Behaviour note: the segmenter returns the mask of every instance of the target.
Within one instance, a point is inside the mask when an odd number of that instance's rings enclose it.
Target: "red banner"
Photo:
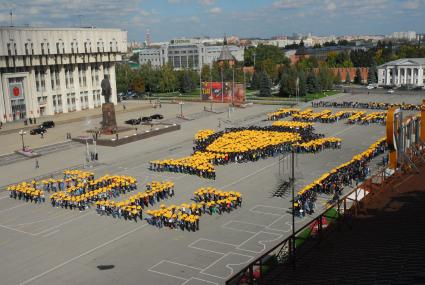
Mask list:
[[[214,102],[218,102],[239,104],[245,102],[245,92],[243,84],[237,83],[233,84],[233,89],[231,82],[224,82],[224,84],[220,82],[203,82],[202,87],[203,100],[211,100]]]

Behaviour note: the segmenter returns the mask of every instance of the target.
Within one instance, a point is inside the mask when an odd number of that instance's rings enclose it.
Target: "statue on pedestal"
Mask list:
[[[102,96],[104,96],[105,100],[105,104],[102,104],[102,109],[103,119],[101,123],[102,127],[101,132],[105,134],[111,134],[117,131],[117,126],[115,112],[114,104],[110,102],[110,98],[112,94],[112,91],[108,75],[105,75],[101,83],[102,92]]]

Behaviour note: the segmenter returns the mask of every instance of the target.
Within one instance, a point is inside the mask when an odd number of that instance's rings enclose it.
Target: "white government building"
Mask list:
[[[73,28],[43,28],[21,27],[0,27],[0,118],[2,122],[70,112],[91,108],[99,107],[104,101],[101,91],[100,84],[105,75],[109,75],[112,89],[111,101],[116,104],[117,100],[115,76],[115,63],[122,60],[122,54],[127,52],[127,32],[119,29]]]
[[[142,49],[139,53],[139,64],[145,64],[149,63],[154,67],[158,68],[166,64],[170,64],[176,70],[188,69],[201,70],[202,66],[211,64],[217,60],[221,53],[223,46],[221,45],[211,45],[198,39],[173,39],[168,43],[157,46],[153,46]],[[237,61],[244,61],[244,48],[233,45],[228,46],[230,53],[235,57]]]
[[[378,69],[378,84],[382,86],[400,86],[404,85],[406,86],[421,87],[425,86],[425,58],[406,58],[389,62],[379,66]]]

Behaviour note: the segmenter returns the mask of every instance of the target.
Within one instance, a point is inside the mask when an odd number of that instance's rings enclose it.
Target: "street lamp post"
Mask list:
[[[295,201],[295,165],[294,161],[295,155],[294,149],[292,149],[291,154],[291,169],[292,167],[291,179],[292,201],[292,244],[291,242],[292,247],[291,252],[292,250],[292,264],[294,268],[295,266],[296,251],[295,224],[295,205],[294,207]]]
[[[21,130],[19,132],[20,137],[21,135],[22,146],[22,150],[25,151],[24,136],[26,133],[25,131]]]
[[[184,105],[183,101],[180,101],[179,106],[180,104],[180,115],[182,119],[183,117],[183,103]]]

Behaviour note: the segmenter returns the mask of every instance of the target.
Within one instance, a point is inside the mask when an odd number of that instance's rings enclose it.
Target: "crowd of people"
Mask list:
[[[357,123],[359,124],[368,125],[372,123],[383,124],[387,123],[386,122],[386,112],[374,112],[367,114],[365,114],[367,113],[362,111],[354,114],[348,118],[347,123],[349,124],[353,124]]]
[[[194,175],[205,178],[215,180],[216,176],[214,164],[218,164],[219,161],[224,161],[226,155],[218,153],[205,152],[197,151],[193,155],[186,157],[176,159],[172,159],[158,160],[150,161],[149,169],[153,171],[166,172],[172,172],[189,174]]]
[[[205,214],[211,215],[216,214],[220,215],[225,212],[229,213],[229,212],[242,206],[242,195],[238,192],[233,191],[227,192],[211,187],[197,189],[194,194],[194,199],[195,203],[188,204],[184,203],[178,206],[174,205],[169,206],[161,205],[159,210],[146,210],[146,219],[148,223],[159,228],[166,227],[173,229],[178,229],[190,231],[195,231],[199,230],[199,221],[201,216]]]
[[[95,202],[96,206],[96,211],[101,215],[111,216],[114,218],[123,218],[126,220],[133,220],[137,222],[138,219],[143,220],[143,210],[148,207],[156,204],[163,200],[173,197],[175,193],[174,190],[174,183],[170,181],[160,182],[154,181],[146,185],[146,191],[137,193],[122,201],[117,202],[113,201],[103,200]]]
[[[275,121],[277,122],[273,122],[272,126],[278,128],[279,128],[280,131],[292,131],[290,132],[302,130],[313,131],[313,123],[304,122],[292,121]]]
[[[300,109],[292,108],[281,108],[274,112],[268,114],[268,120],[274,121],[277,120],[284,118],[296,113],[300,112]]]
[[[340,149],[341,147],[341,141],[343,141],[339,138],[334,137],[331,137],[327,138],[322,138],[302,143],[294,143],[292,146],[296,153],[312,152],[315,153],[322,150],[330,148],[335,149]]]
[[[367,150],[355,156],[349,161],[333,169],[329,172],[324,174],[319,178],[299,191],[293,205],[297,215],[302,216],[306,214],[311,214],[314,210],[314,204],[318,193],[330,194],[334,195],[333,201],[341,195],[344,186],[348,185],[357,184],[365,179],[370,171],[368,164],[371,160],[371,159],[384,152],[386,147],[386,138],[381,138],[370,146]]]
[[[45,202],[45,193],[43,190],[37,189],[37,186],[34,180],[32,183],[23,182],[18,184],[9,186],[7,187],[7,191],[9,191],[9,194],[10,198],[21,200],[26,202],[30,202],[39,203]]]
[[[54,193],[50,196],[50,201],[53,207],[59,207],[72,210],[73,209],[78,209],[81,211],[91,207],[89,206],[97,201],[106,200],[118,197],[121,195],[137,189],[137,180],[130,176],[121,176],[115,175],[113,176],[105,175],[97,179],[89,179],[82,181],[75,180],[74,185],[72,185],[68,188]]]
[[[398,107],[403,110],[419,111],[421,106],[421,105],[412,104],[408,104],[404,102],[400,103],[393,103],[371,102],[354,102],[350,101],[338,102],[316,101],[311,102],[312,107],[321,107],[344,108],[351,108],[366,109],[387,110],[392,107]]]

